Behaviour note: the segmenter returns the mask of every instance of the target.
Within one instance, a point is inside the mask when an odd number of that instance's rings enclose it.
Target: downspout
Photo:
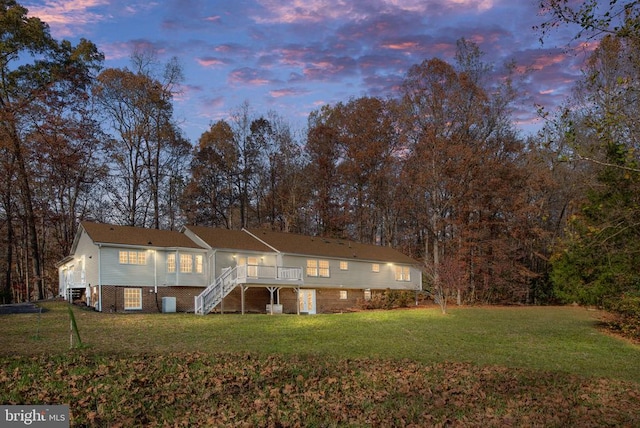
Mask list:
[[[157,278],[157,252],[156,250],[152,250],[154,251],[154,285],[156,295],[157,293],[157,285],[158,287]]]
[[[152,250],[154,254],[154,289],[155,299],[156,305],[158,312],[162,312],[158,301],[158,294],[157,273],[157,250]]]
[[[97,308],[99,312],[102,312],[102,290],[101,269],[101,249],[102,245],[98,243],[98,308]]]

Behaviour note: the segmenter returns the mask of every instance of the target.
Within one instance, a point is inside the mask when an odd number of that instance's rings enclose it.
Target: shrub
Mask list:
[[[640,296],[636,295],[628,295],[615,300],[613,299],[606,302],[606,308],[613,314],[612,318],[606,321],[607,326],[613,330],[618,332],[624,336],[640,342]]]
[[[372,293],[372,296],[370,300],[363,300],[359,301],[359,306],[363,309],[391,309],[395,308],[408,307],[414,299],[413,292],[409,291],[393,290],[388,289],[383,292]]]

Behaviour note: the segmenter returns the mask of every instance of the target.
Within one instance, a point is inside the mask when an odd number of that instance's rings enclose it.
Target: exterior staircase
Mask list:
[[[249,284],[267,286],[299,286],[303,284],[302,268],[294,267],[268,266],[239,265],[235,267],[223,269],[221,275],[199,295],[194,297],[194,311],[196,314],[203,315],[208,313],[219,304],[238,284]]]
[[[223,269],[222,274],[199,295],[195,297],[195,313],[198,314],[203,315],[208,313],[224,299],[238,284],[238,280],[237,273],[238,267]]]

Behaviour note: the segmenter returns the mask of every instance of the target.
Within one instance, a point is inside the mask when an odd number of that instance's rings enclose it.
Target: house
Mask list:
[[[59,294],[66,299],[81,299],[89,306],[93,306],[99,311],[130,311],[159,312],[162,297],[176,297],[178,310],[184,311],[192,309],[193,299],[207,283],[209,276],[205,262],[208,251],[180,232],[87,222],[81,222],[75,236],[70,255],[58,264],[59,278]]]
[[[392,248],[358,243],[349,240],[317,237],[255,229],[231,230],[188,225],[179,232],[82,222],[74,242],[71,255],[59,263],[60,294],[68,299],[81,299],[99,311],[160,312],[166,308],[203,314],[211,311],[308,313],[333,312],[355,307],[358,301],[369,299],[373,293],[389,289],[400,290],[421,290],[422,277],[418,262]]]

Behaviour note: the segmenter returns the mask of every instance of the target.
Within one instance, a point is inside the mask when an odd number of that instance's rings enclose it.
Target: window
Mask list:
[[[318,261],[316,260],[307,260],[307,266],[306,273],[307,271],[307,276],[318,276]]]
[[[146,258],[146,251],[119,251],[119,263],[124,264],[147,265]]]
[[[167,272],[171,273],[175,273],[176,269],[176,255],[172,253],[167,255]]]
[[[372,297],[371,289],[365,289],[364,292],[364,300],[366,301],[370,301]]]
[[[348,296],[347,290],[340,290],[339,293],[339,299],[341,300],[345,300],[349,297]]]
[[[191,254],[180,254],[180,272],[183,273],[191,273],[193,270],[193,259]]]
[[[396,266],[395,271],[395,280],[398,281],[410,281],[410,268],[407,266]]]
[[[328,260],[320,260],[318,261],[319,265],[319,276],[322,277],[330,277],[329,262]]]
[[[340,270],[344,270],[342,271],[348,270],[348,262],[346,261],[340,261]]]
[[[196,255],[195,258],[195,272],[198,273],[203,273],[203,256],[201,255]]]
[[[142,289],[138,288],[124,288],[124,310],[131,310],[142,309]]]
[[[374,263],[373,265],[372,263],[372,272],[379,273],[380,271],[380,265],[378,263]]]
[[[329,260],[307,260],[307,267],[306,271],[308,276],[317,277],[329,277],[330,275]]]

